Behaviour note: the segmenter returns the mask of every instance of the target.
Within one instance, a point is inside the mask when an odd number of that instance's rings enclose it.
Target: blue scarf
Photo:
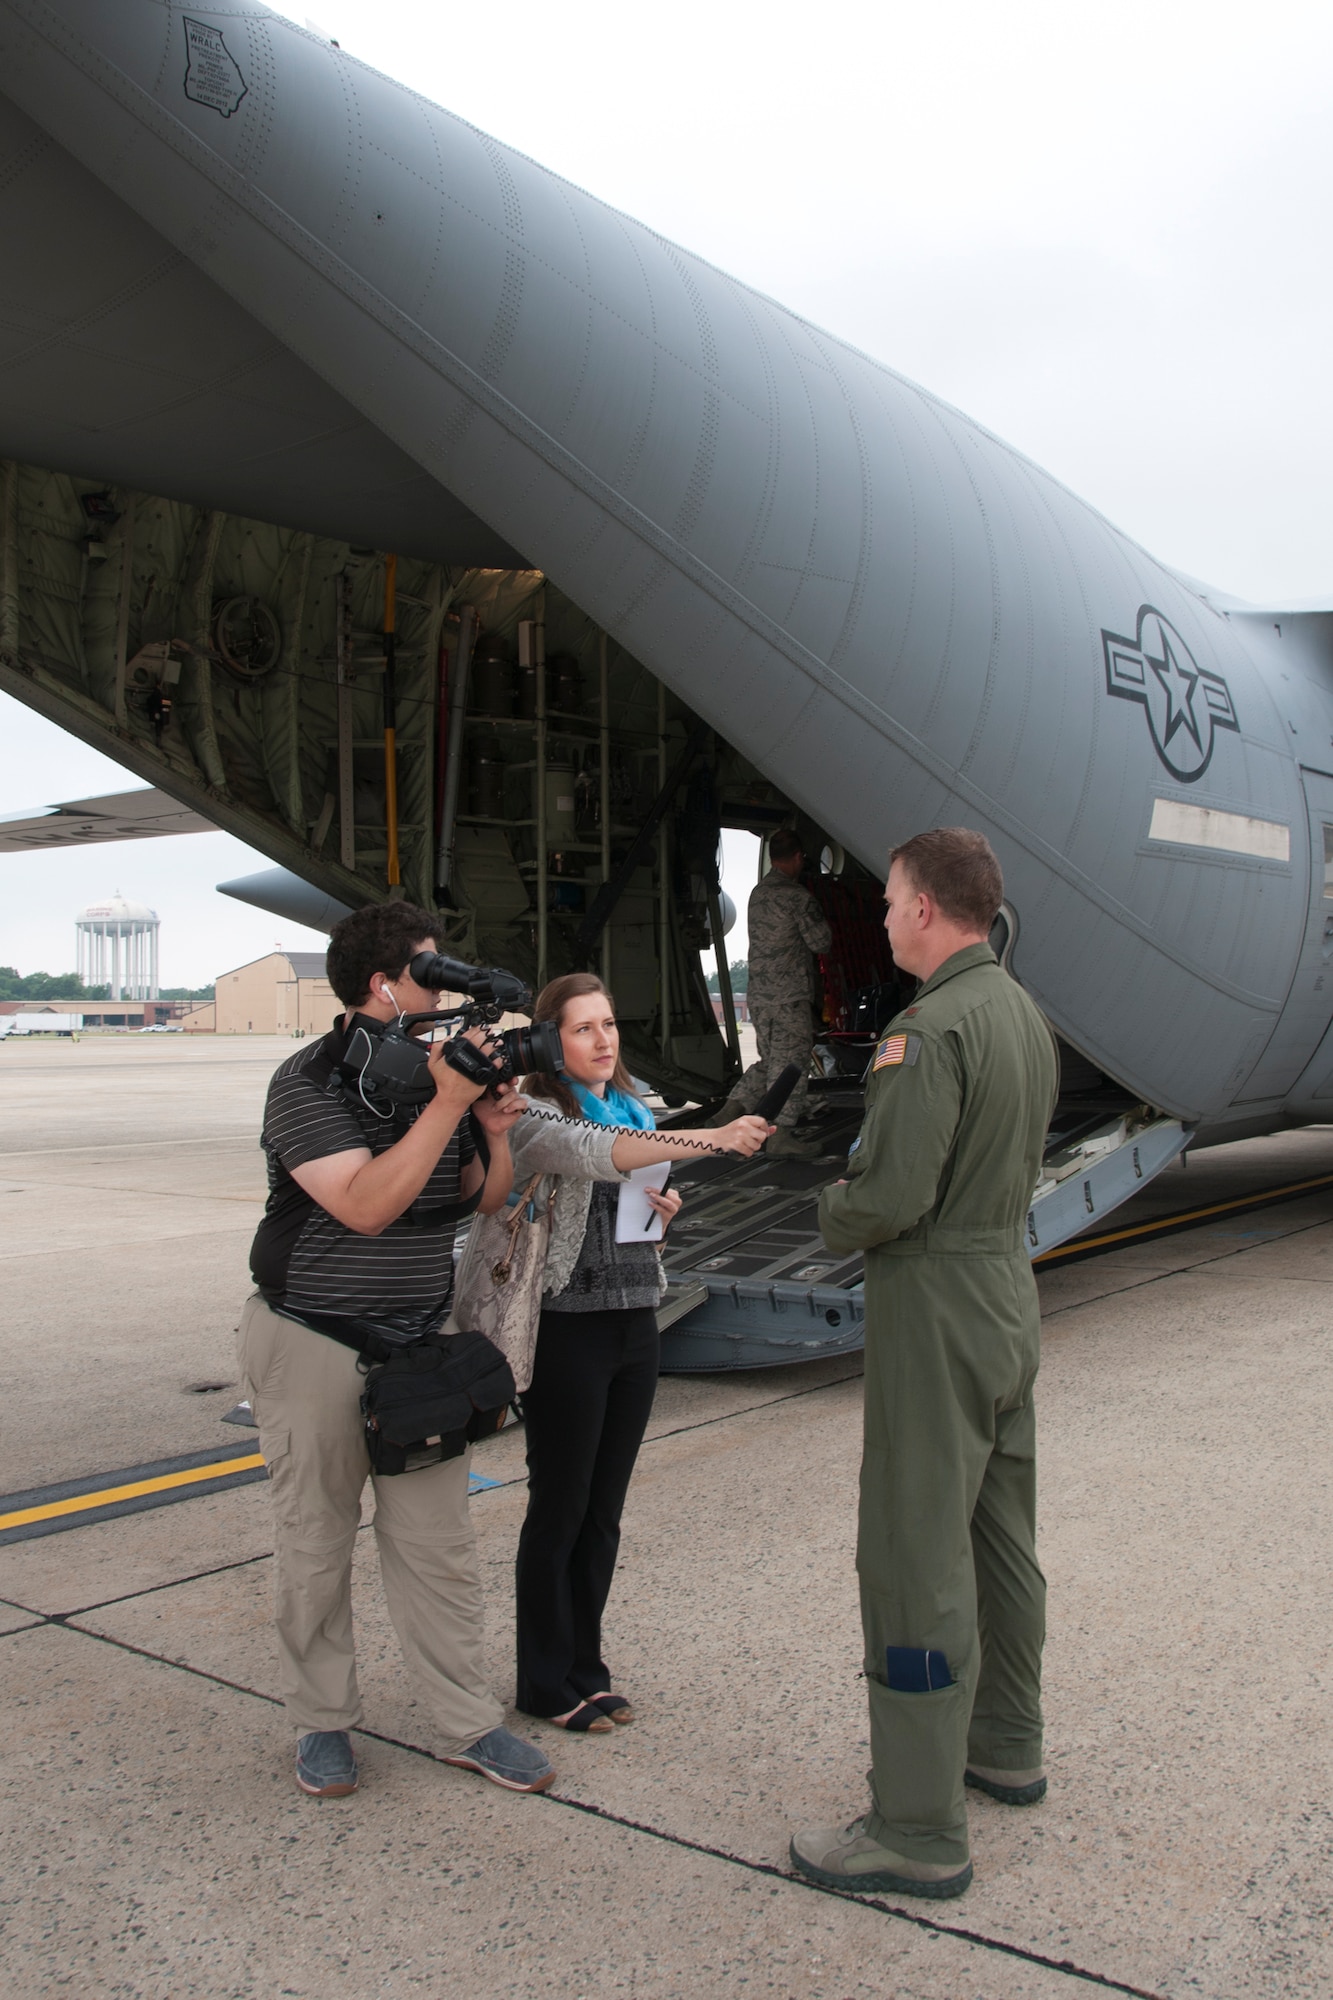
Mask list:
[[[654,1117],[646,1105],[637,1097],[626,1093],[608,1084],[604,1098],[563,1074],[560,1079],[571,1091],[585,1119],[604,1126],[628,1126],[640,1130],[652,1131],[656,1129]]]

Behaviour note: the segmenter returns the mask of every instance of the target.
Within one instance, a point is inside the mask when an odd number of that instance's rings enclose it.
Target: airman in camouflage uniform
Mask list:
[[[750,1064],[727,1103],[732,1118],[753,1108],[791,1062],[801,1071],[801,1079],[777,1117],[777,1136],[769,1141],[769,1153],[802,1153],[808,1150],[794,1135],[794,1127],[805,1108],[810,1051],[814,1042],[815,952],[828,951],[834,937],[809,890],[801,886],[800,875],[804,858],[797,836],[784,826],[771,838],[768,851],[773,865],[751,891],[748,919],[750,934],[749,1001],[759,1060]]]

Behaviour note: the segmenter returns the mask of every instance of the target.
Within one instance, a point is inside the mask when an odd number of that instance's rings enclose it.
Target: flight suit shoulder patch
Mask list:
[[[886,1036],[878,1045],[872,1065],[872,1074],[889,1067],[915,1065],[920,1056],[922,1041],[920,1035],[899,1033]]]

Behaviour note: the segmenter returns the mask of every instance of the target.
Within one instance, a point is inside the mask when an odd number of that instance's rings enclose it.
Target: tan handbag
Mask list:
[[[543,1176],[539,1174],[530,1181],[516,1204],[489,1216],[475,1215],[456,1274],[452,1317],[461,1328],[482,1333],[506,1356],[520,1395],[531,1382],[547,1252],[559,1177],[553,1178],[547,1200],[532,1220],[527,1219]]]

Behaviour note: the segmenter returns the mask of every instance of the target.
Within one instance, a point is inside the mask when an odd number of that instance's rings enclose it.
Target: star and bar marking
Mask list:
[[[1167,770],[1181,782],[1192,783],[1202,776],[1212,759],[1217,731],[1238,732],[1240,726],[1229,687],[1220,673],[1199,667],[1179,631],[1154,606],[1141,605],[1133,638],[1102,629],[1107,689],[1111,696],[1134,702],[1144,709],[1156,753]]]

